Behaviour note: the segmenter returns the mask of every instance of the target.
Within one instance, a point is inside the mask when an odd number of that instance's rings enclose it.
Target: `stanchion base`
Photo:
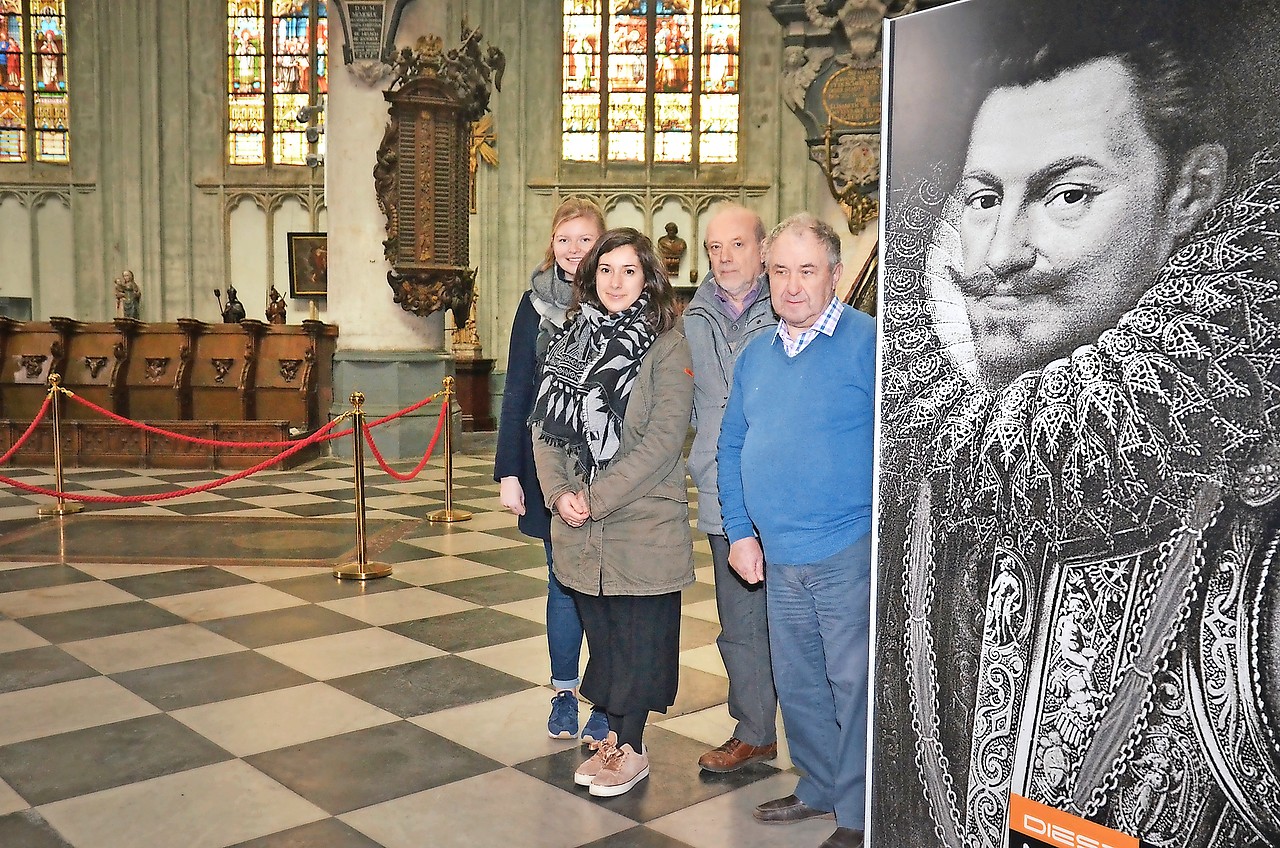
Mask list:
[[[472,518],[472,513],[461,509],[442,509],[431,512],[426,517],[429,522],[438,523],[448,523],[469,520]]]
[[[392,568],[389,564],[374,562],[367,562],[361,565],[358,561],[341,565],[334,568],[333,573],[335,577],[343,579],[363,580],[386,577],[392,574]]]
[[[82,503],[72,501],[39,506],[37,509],[37,515],[42,517],[53,516],[60,516],[78,513],[83,511],[84,507]]]

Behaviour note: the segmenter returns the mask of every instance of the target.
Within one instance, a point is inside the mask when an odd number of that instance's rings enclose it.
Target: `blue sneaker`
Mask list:
[[[560,739],[569,739],[576,738],[578,734],[578,702],[574,693],[570,690],[560,690],[551,701],[551,711],[548,721],[548,734],[551,738]]]
[[[607,714],[604,710],[594,707],[582,731],[581,739],[583,743],[596,744],[603,742],[609,731]]]

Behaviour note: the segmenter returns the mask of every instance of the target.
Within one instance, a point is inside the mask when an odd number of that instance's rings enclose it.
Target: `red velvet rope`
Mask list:
[[[19,438],[3,456],[0,456],[0,465],[2,465],[10,460],[33,434],[37,426],[43,419],[47,413],[52,401],[52,395],[48,394],[32,422]]]
[[[126,418],[91,402],[66,389],[58,389],[82,405],[107,418],[153,434],[193,444],[214,447],[249,448],[264,448],[285,447],[297,443],[293,440],[274,441],[238,442],[207,439],[174,432]],[[377,426],[408,414],[435,400],[439,393],[430,396],[406,408],[377,420],[368,426]],[[337,439],[352,433],[354,428],[349,429],[326,435],[325,441]]]
[[[436,428],[424,455],[422,459],[412,471],[402,474],[389,467],[376,445],[372,436],[371,429],[372,425],[363,425],[364,437],[381,469],[387,474],[400,481],[410,481],[417,477],[425,467],[431,456],[446,420],[448,408],[442,405]]]
[[[336,439],[354,433],[354,426],[338,432],[330,432],[350,414],[346,412],[303,440],[244,442],[234,442],[199,438],[166,430],[128,419],[78,396],[74,392],[58,387],[58,391],[105,417],[150,433],[202,446],[240,448],[289,447],[281,453],[252,467],[198,486],[155,494],[127,496],[102,496],[61,492],[32,485],[0,475],[0,483],[31,493],[69,500],[91,503],[140,503],[161,501],[210,490],[246,477],[277,464],[311,445]],[[402,475],[387,466],[372,439],[370,429],[404,416],[434,401],[441,393],[436,393],[412,405],[363,426],[363,433],[380,465],[387,473],[400,480],[412,480],[422,471],[433,452],[442,428],[447,409],[443,409],[433,437],[421,462],[411,473]],[[17,453],[46,415],[52,401],[52,391],[46,398],[35,418],[22,435],[0,459],[1,466]]]
[[[277,464],[307,447],[325,439],[329,431],[345,418],[345,414],[330,422],[305,439],[294,443],[289,449],[252,467],[195,487],[153,494],[128,496],[103,496],[61,492],[31,485],[11,478],[0,476],[0,482],[30,493],[89,503],[140,503],[160,501],[210,490],[246,477]]]
[[[412,412],[434,401],[441,393],[436,393],[410,406],[376,420],[365,426],[371,428],[395,420]],[[330,441],[351,435],[354,431],[354,426],[340,431],[328,434],[324,440]]]
[[[365,426],[372,428],[396,419],[408,414],[434,401],[442,392],[438,392],[406,408],[376,420]]]

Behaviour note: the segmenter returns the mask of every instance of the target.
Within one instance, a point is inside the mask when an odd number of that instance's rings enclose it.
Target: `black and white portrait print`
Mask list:
[[[1253,848],[1280,844],[1280,197],[1280,5],[1260,0],[969,0],[890,22],[886,38],[888,98],[883,270],[871,837],[874,847],[1001,848],[1007,845],[1010,792],[1120,831],[1158,848]]]

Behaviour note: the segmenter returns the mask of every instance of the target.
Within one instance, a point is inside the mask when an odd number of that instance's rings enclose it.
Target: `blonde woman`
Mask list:
[[[576,739],[579,735],[578,697],[579,667],[583,629],[574,601],[550,572],[553,556],[550,531],[550,513],[544,504],[535,469],[528,419],[533,407],[541,360],[553,335],[563,327],[572,301],[572,281],[580,263],[604,229],[604,215],[593,201],[571,196],[559,205],[553,217],[550,238],[545,257],[531,274],[530,287],[519,304],[513,322],[495,460],[494,480],[499,480],[501,504],[518,516],[519,529],[527,536],[543,539],[549,572],[546,619],[552,686],[556,690],[548,720],[548,736],[559,739]],[[608,731],[604,712],[594,711],[582,731],[583,742],[600,743]]]

